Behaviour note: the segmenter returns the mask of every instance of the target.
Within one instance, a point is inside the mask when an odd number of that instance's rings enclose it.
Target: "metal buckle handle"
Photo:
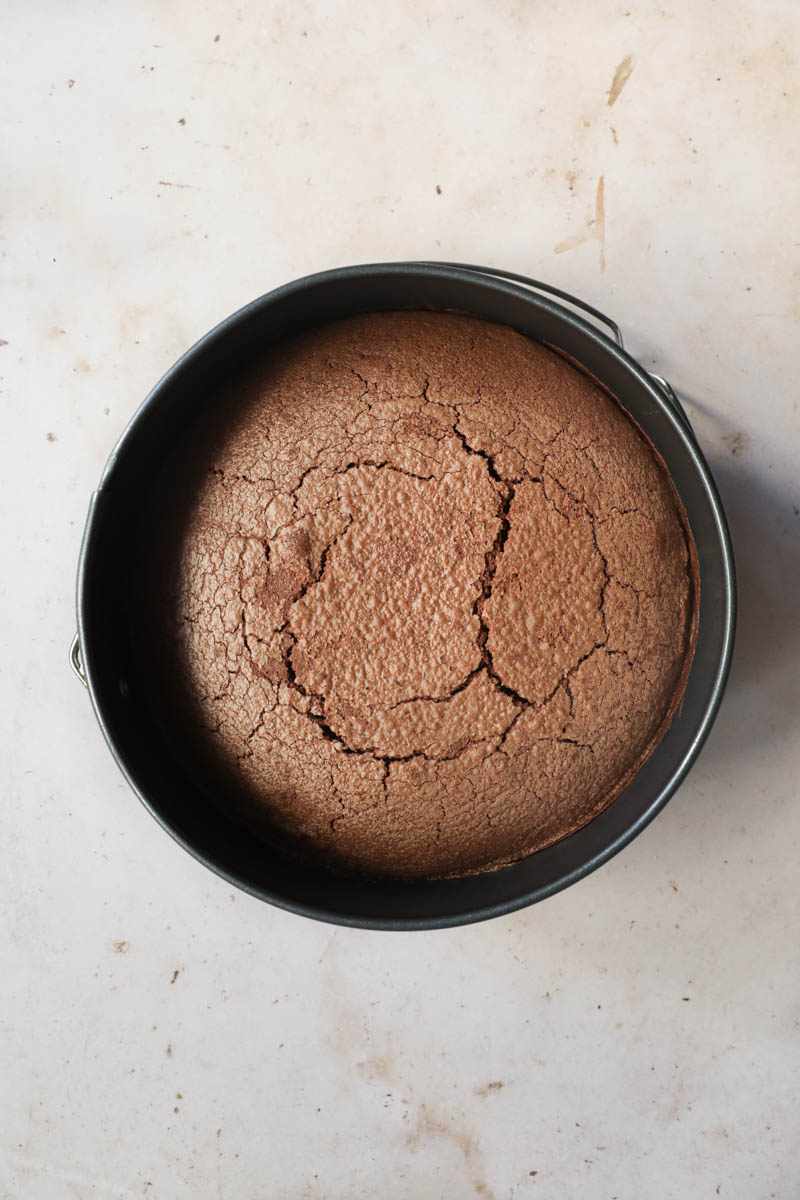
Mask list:
[[[696,436],[688,416],[676,393],[668,381],[661,376],[650,371],[650,376],[660,387],[673,411],[692,438],[696,441]]]
[[[620,348],[624,348],[622,334],[616,322],[584,301],[554,286],[518,273],[502,269],[455,262],[429,261],[422,265],[451,267],[523,284],[528,287],[556,297],[585,312],[604,325],[611,331],[614,339]]]
[[[84,687],[88,686],[82,662],[80,650],[79,635],[76,633],[70,646],[69,655],[69,660],[71,668]]]

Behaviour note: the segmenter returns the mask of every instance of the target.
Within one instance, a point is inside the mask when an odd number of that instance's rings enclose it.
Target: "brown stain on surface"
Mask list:
[[[118,940],[113,942],[113,952],[120,954],[127,954],[131,947],[130,943],[126,940]]]
[[[631,76],[634,67],[633,56],[629,53],[621,60],[616,69],[608,93],[607,106],[612,107],[618,99]]]
[[[596,196],[596,202],[594,223],[596,228],[598,239],[601,245],[601,270],[605,271],[605,212],[604,189],[604,176],[600,175],[598,182]]]
[[[118,329],[120,340],[124,342],[130,341],[139,342],[136,335],[141,333],[142,325],[153,318],[150,310],[143,306],[129,306],[122,311],[118,319]]]
[[[438,1115],[423,1104],[420,1108],[416,1125],[406,1136],[406,1141],[409,1147],[415,1147],[422,1141],[431,1137],[442,1137],[454,1143],[461,1151],[467,1163],[471,1163],[479,1153],[479,1147],[473,1136],[456,1128],[451,1121]]]
[[[176,968],[173,972],[172,976],[170,980],[170,984],[174,984],[178,978],[181,972],[181,968]]]
[[[600,174],[596,191],[594,216],[589,219],[584,230],[561,241],[554,248],[554,253],[559,254],[574,249],[588,241],[597,240],[600,244],[600,261],[601,271],[605,271],[606,262],[605,251],[605,211],[604,176]]]
[[[371,1080],[379,1079],[386,1082],[390,1082],[394,1075],[394,1065],[391,1057],[387,1054],[372,1056],[357,1063],[357,1069],[367,1078]]]
[[[745,451],[748,447],[750,443],[750,438],[747,433],[740,431],[731,434],[723,435],[722,440],[728,447],[732,456],[737,456]]]
[[[46,437],[49,442],[53,442],[57,441],[57,436],[54,432],[50,431],[51,432],[47,432]]]
[[[490,1094],[498,1092],[504,1087],[504,1082],[499,1080],[494,1080],[487,1083],[474,1089],[475,1095],[486,1099]]]

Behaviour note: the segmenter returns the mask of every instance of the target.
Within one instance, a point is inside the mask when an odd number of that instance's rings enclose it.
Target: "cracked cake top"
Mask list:
[[[603,389],[555,353],[507,328],[450,313],[396,312],[350,317],[283,343],[226,388],[164,504],[170,513],[155,556],[163,604],[148,655],[162,665],[154,699],[214,781],[213,787],[265,836],[336,869],[375,875],[434,877],[478,872],[508,863],[560,839],[589,821],[626,785],[662,736],[682,693],[693,648],[696,590],[693,548],[667,471],[636,425]]]

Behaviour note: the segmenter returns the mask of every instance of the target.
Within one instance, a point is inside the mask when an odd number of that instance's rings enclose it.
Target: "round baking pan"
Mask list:
[[[459,264],[422,262],[362,265],[314,274],[277,289],[230,316],[189,350],[166,374],[136,412],[109,459],[91,503],[80,556],[77,595],[78,632],[71,661],[87,685],[100,726],[119,765],[135,792],[169,833],[193,855],[230,882],[271,903],[308,916],[346,925],[403,930],[449,926],[491,918],[543,899],[588,874],[625,846],[663,807],[690,769],[713,723],[727,679],[735,627],[735,574],[728,529],[717,489],[686,416],[668,385],[650,374],[624,351],[617,327],[599,312],[558,290],[514,274]],[[665,461],[686,511],[699,558],[700,592],[697,643],[683,701],[663,739],[623,793],[581,830],[507,868],[472,877],[434,881],[375,881],[346,878],[296,860],[264,844],[226,810],[223,797],[210,797],[186,769],[150,710],[129,635],[131,597],[137,594],[133,576],[150,534],[141,516],[149,482],[164,468],[203,409],[214,402],[217,385],[271,345],[302,330],[355,313],[408,308],[456,310],[512,327],[569,355],[605,385],[643,429]]]

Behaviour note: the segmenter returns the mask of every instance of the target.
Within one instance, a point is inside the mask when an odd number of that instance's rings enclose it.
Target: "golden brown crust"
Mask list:
[[[694,552],[667,472],[638,428],[600,387],[548,349],[507,329],[463,316],[416,312],[373,314],[337,322],[282,345],[228,391],[197,454],[181,514],[170,524],[161,549],[170,567],[160,659],[168,664],[169,693],[254,822],[272,836],[341,870],[415,877],[456,875],[491,869],[542,848],[584,825],[620,792],[662,736],[683,690],[693,647],[695,614]]]

